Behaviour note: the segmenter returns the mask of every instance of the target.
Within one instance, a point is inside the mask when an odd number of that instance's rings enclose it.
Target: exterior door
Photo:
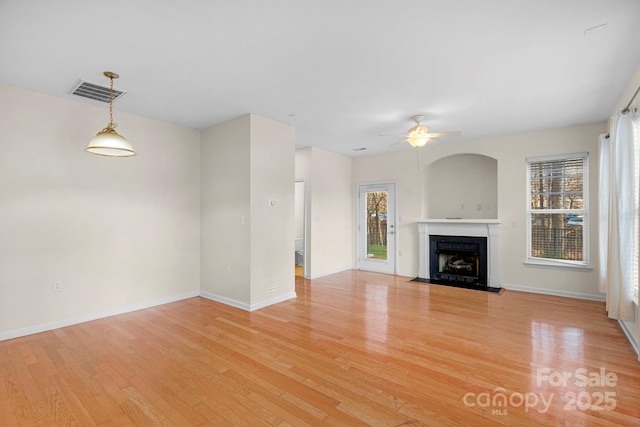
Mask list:
[[[372,271],[390,274],[396,274],[396,262],[395,251],[396,241],[395,204],[395,183],[382,183],[376,184],[360,185],[358,194],[358,267],[362,270]]]

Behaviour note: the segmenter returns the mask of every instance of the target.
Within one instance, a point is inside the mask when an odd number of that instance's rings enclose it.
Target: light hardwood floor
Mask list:
[[[640,363],[616,322],[605,317],[604,303],[507,291],[497,294],[409,282],[409,278],[351,271],[311,281],[297,278],[297,299],[249,313],[199,297],[0,343],[0,426],[52,426],[56,425],[101,426],[297,426],[310,425],[347,426],[370,425],[378,426],[585,425],[640,425]],[[583,376],[590,378],[591,384],[579,384]],[[561,375],[571,375],[564,385]]]

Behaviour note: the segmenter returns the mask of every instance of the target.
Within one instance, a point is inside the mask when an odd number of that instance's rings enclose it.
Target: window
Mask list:
[[[567,155],[533,158],[527,159],[528,203],[527,207],[528,225],[528,250],[527,263],[553,266],[588,267],[588,153],[578,153]]]

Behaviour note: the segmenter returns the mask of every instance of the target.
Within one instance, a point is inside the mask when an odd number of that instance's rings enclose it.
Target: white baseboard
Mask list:
[[[251,311],[250,308],[250,304],[249,304],[229,298],[204,291],[201,291],[199,295],[204,298],[208,299],[228,305],[237,308],[247,311]]]
[[[332,271],[323,272],[319,274],[311,275],[305,275],[305,278],[308,279],[312,280],[331,275],[354,269],[353,267],[346,267],[344,268],[343,268]]]
[[[628,340],[631,344],[634,350],[639,357],[639,361],[640,359],[640,353],[638,343],[633,335],[626,325],[624,321],[620,320],[618,320],[619,323],[621,328],[626,336]]]
[[[292,292],[287,294],[280,296],[272,298],[256,303],[250,305],[250,311],[258,310],[262,308],[282,302],[292,299],[298,298],[296,292]]]
[[[93,313],[81,316],[63,320],[41,324],[0,333],[0,341],[16,338],[42,332],[100,319],[131,312],[153,307],[165,304],[199,296],[199,292],[195,291],[189,293],[167,297],[142,303],[134,304],[97,313]]]
[[[418,273],[416,272],[411,273],[403,272],[397,272],[396,275],[401,276],[411,277],[412,279],[418,277]]]
[[[204,291],[200,291],[200,296],[204,298],[208,299],[250,312],[253,311],[297,297],[297,294],[294,292],[266,300],[253,304],[249,304],[229,298]]]
[[[504,289],[516,291],[535,293],[549,295],[566,297],[589,300],[598,301],[605,301],[605,295],[597,295],[589,294],[558,290],[542,288],[538,288],[523,286],[507,284],[503,283],[502,286]]]

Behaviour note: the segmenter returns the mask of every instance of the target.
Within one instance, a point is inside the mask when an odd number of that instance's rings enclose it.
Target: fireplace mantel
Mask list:
[[[417,221],[419,236],[419,277],[425,279],[429,279],[430,264],[429,255],[429,235],[435,235],[454,236],[483,237],[487,237],[487,248],[488,264],[487,279],[489,287],[501,287],[501,283],[499,261],[499,220],[495,219],[426,219]]]

